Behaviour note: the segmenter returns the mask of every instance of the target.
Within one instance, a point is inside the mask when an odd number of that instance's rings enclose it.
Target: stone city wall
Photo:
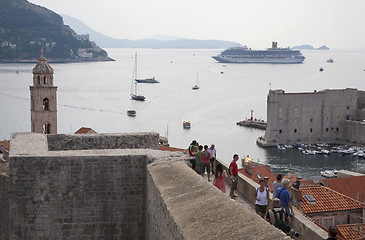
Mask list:
[[[13,157],[10,161],[10,215],[11,233],[10,238],[14,240],[33,239],[90,239],[103,237],[105,239],[144,239],[146,229],[146,174],[147,156],[126,156],[85,156],[63,157]]]
[[[148,203],[147,212],[147,239],[153,240],[158,239],[166,239],[183,240],[185,239],[182,233],[166,205],[158,189],[149,172],[148,171],[147,178],[147,205]]]
[[[348,143],[358,145],[365,145],[365,122],[348,121],[344,121],[342,125],[342,126],[344,130],[344,137],[343,143],[348,144]]]
[[[47,135],[48,147],[50,151],[73,150],[100,149],[131,149],[142,148],[159,149],[159,133],[134,133],[132,134],[124,133],[122,134],[97,134],[85,135],[81,134],[69,135],[63,134],[51,135]]]
[[[243,206],[222,192],[187,166],[185,162],[167,161],[169,162],[153,163],[148,166],[148,170],[155,186],[152,186],[162,201],[158,200],[149,201],[149,208],[159,208],[155,210],[148,210],[150,214],[158,214],[152,218],[148,218],[147,226],[151,235],[149,239],[208,239],[212,240],[231,239],[254,239],[258,240],[277,239],[290,239],[285,234],[268,223],[259,216]],[[164,212],[158,213],[158,209]],[[152,221],[158,221],[153,224]]]
[[[4,174],[0,174],[0,239],[8,239],[9,229],[9,196],[8,192],[9,188],[9,176],[8,176]]]
[[[300,239],[315,240],[321,240],[327,238],[327,232],[321,228],[304,216],[299,212],[295,210],[295,215],[292,219],[291,227],[297,232],[301,233]],[[244,174],[239,173],[238,177],[239,176],[237,184],[237,191],[247,199],[251,204],[255,205],[255,199],[254,195],[257,187],[260,187],[257,183],[243,175]],[[227,175],[229,172],[229,166],[222,162],[216,159],[216,163],[219,163],[223,165],[223,169],[227,171]],[[231,181],[229,177],[227,177],[226,182],[231,186]],[[270,199],[272,199],[272,193],[270,193]]]

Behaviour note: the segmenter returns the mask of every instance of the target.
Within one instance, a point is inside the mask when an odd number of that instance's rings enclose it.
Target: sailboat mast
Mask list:
[[[134,79],[137,79],[137,53],[135,53],[135,74]]]

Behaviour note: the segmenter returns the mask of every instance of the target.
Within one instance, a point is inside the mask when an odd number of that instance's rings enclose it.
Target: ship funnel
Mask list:
[[[272,47],[273,49],[277,48],[277,42],[272,42]]]

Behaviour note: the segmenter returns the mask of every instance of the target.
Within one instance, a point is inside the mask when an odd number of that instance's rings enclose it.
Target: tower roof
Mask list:
[[[54,72],[53,68],[49,65],[47,60],[44,56],[43,53],[43,49],[41,49],[41,55],[36,66],[33,69],[33,74],[53,74]]]

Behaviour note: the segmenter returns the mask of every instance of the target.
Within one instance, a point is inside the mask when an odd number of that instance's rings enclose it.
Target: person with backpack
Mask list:
[[[265,218],[267,222],[268,222],[273,225],[277,228],[288,234],[292,234],[296,237],[300,237],[300,233],[296,232],[286,223],[290,223],[290,216],[287,215],[286,212],[285,208],[280,207],[280,199],[274,197],[273,202],[273,208],[268,211]]]
[[[282,181],[282,187],[278,188],[276,194],[276,198],[280,199],[281,205],[281,207],[285,208],[287,216],[290,216],[290,214],[295,215],[292,205],[291,200],[288,189],[290,188],[290,180],[286,178],[285,177]]]
[[[261,178],[259,181],[260,187],[256,188],[255,195],[255,210],[257,214],[264,218],[267,211],[267,209],[269,201],[269,191],[267,187],[264,185],[266,184],[264,179]]]

